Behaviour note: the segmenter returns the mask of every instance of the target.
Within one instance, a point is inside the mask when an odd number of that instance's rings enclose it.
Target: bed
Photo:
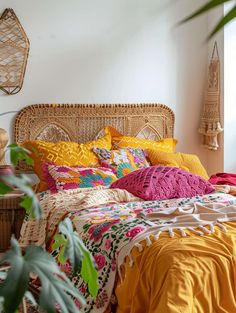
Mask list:
[[[70,190],[53,194],[43,191],[39,196],[44,213],[43,219],[39,222],[25,220],[22,228],[20,242],[23,247],[31,243],[45,246],[57,259],[61,248],[54,243],[58,224],[66,215],[72,220],[74,227],[94,257],[97,264],[99,275],[99,293],[95,300],[89,294],[86,285],[78,275],[72,278],[74,283],[86,299],[87,305],[83,308],[83,312],[154,313],[207,313],[236,312],[236,198],[230,194],[231,189],[226,187],[208,195],[159,201],[144,201],[124,190],[119,189],[95,188],[91,190]],[[174,113],[167,106],[159,104],[119,105],[74,105],[42,104],[26,107],[17,115],[14,126],[14,141],[20,144],[28,140],[87,142],[100,136],[105,126],[109,124],[125,135],[157,140],[174,136]],[[32,169],[20,163],[18,170],[31,173]],[[70,272],[69,266],[65,263],[64,270]],[[180,219],[188,216],[187,224]],[[175,219],[174,226],[169,223]]]

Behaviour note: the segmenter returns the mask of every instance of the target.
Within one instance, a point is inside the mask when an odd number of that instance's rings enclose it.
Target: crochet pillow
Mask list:
[[[190,172],[194,174],[198,175],[205,179],[209,179],[209,177],[205,169],[197,155],[192,154],[176,153],[170,153],[153,150],[147,150],[148,155],[149,159],[150,160],[152,165],[160,165],[173,167],[177,167]]]
[[[124,176],[131,172],[141,168],[148,167],[149,165],[148,161],[146,159],[145,154],[142,149],[131,149],[133,148],[114,150],[109,150],[96,147],[92,150],[96,153],[100,161],[100,166],[105,167],[112,169],[113,171],[117,176],[119,178]]]
[[[79,188],[88,188],[100,186],[107,186],[114,182],[117,178],[111,170],[106,168],[88,168],[79,166],[75,166],[57,165],[53,163],[43,163],[43,170],[44,176],[49,188],[52,192],[56,192],[62,190],[74,189]]]
[[[52,162],[58,165],[65,165],[69,166],[80,165],[89,167],[93,167],[99,165],[98,159],[91,149],[95,146],[102,148],[111,149],[111,134],[106,134],[105,136],[97,140],[81,144],[74,142],[67,142],[63,141],[55,143],[37,140],[31,141],[27,141],[22,145],[30,151],[31,151],[30,157],[34,160],[34,171],[38,176],[40,180],[39,187],[37,191],[43,191],[47,189],[47,185],[44,179],[42,171],[42,166],[43,162]]]
[[[120,179],[115,182],[111,185],[111,188],[115,188],[124,189],[137,196],[145,200],[161,200],[175,198],[180,198],[193,197],[197,195],[202,195],[210,193],[214,191],[213,187],[210,183],[198,176],[185,171],[178,168],[172,167],[153,166],[135,171]]]

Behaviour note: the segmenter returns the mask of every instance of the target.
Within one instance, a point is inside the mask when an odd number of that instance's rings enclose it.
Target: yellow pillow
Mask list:
[[[106,134],[110,133],[111,137],[122,136],[123,136],[118,130],[111,126],[107,126],[104,128],[105,134]]]
[[[91,149],[94,147],[104,148],[107,149],[111,149],[111,134],[106,134],[105,136],[99,139],[89,142],[82,144],[74,142],[67,142],[63,141],[55,143],[37,140],[33,141],[28,141],[23,144],[24,147],[31,151],[31,157],[34,161],[34,170],[40,179],[40,183],[37,191],[43,191],[47,189],[47,185],[44,179],[43,175],[42,166],[43,162],[52,162],[58,165],[66,165],[68,166],[79,165],[91,167],[98,165],[99,161],[95,153]]]
[[[116,148],[126,148],[126,147],[147,149],[152,149],[160,151],[169,152],[175,152],[176,144],[177,144],[177,140],[172,138],[165,138],[157,141],[153,140],[140,138],[125,136],[121,136],[117,137],[112,137],[112,145]]]
[[[105,128],[105,132],[106,134],[110,134],[112,139],[112,145],[114,149],[121,148],[125,148],[129,147],[133,148],[150,149],[157,149],[158,151],[171,152],[175,152],[176,145],[178,141],[176,139],[172,138],[165,138],[157,141],[153,140],[135,137],[127,136],[122,135],[121,133],[111,126],[106,126]]]
[[[161,165],[175,167],[180,168],[187,171],[200,176],[205,179],[209,179],[209,177],[198,156],[194,155],[195,154],[173,153],[162,152],[155,150],[147,150],[148,156],[150,160],[152,165],[156,165],[160,164]]]

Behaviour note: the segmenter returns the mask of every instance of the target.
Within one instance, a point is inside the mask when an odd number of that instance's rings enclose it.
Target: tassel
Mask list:
[[[128,255],[129,259],[129,266],[132,267],[134,263],[134,261],[131,254]]]
[[[200,228],[203,232],[203,233],[207,234],[211,234],[211,231],[210,231],[206,228],[203,226],[198,226],[198,228]]]
[[[136,243],[135,244],[135,245],[138,249],[139,252],[142,252],[143,251],[143,247],[142,244]]]
[[[161,232],[160,230],[155,236],[154,234],[154,239],[157,240],[159,239]]]
[[[152,241],[151,241],[150,237],[146,237],[146,240],[147,246],[151,246],[152,245]]]
[[[172,239],[174,237],[174,233],[172,229],[173,228],[169,228],[168,231],[169,231],[169,235]]]
[[[213,233],[215,232],[214,225],[212,224],[210,224],[210,228],[212,234]]]
[[[187,235],[185,231],[183,230],[185,229],[179,229],[180,233],[182,237],[186,237]]]
[[[189,227],[188,228],[189,230],[195,234],[202,236],[203,234],[203,232],[193,229],[195,228]]]
[[[227,232],[227,228],[223,225],[217,222],[215,225],[216,225],[220,228],[221,228],[222,231],[226,233]]]

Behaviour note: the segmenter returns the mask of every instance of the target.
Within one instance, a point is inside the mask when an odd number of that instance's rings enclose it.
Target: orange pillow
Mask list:
[[[55,143],[37,140],[31,141],[27,141],[22,145],[30,151],[31,151],[31,157],[34,161],[34,170],[40,179],[40,183],[37,191],[43,191],[48,189],[46,182],[43,176],[42,166],[44,162],[52,162],[58,165],[65,165],[69,166],[78,165],[92,167],[99,165],[98,159],[95,153],[92,151],[93,147],[105,148],[106,149],[111,149],[111,134],[106,134],[105,136],[99,139],[85,143],[67,142],[63,141]]]
[[[108,127],[105,127],[105,133],[110,133],[112,138],[112,145],[114,149],[121,148],[125,148],[129,147],[132,148],[151,149],[155,149],[159,151],[170,152],[175,152],[177,142],[178,142],[176,139],[172,138],[166,138],[159,140],[155,141],[155,140],[141,138],[121,135],[119,131],[110,126],[106,126]]]
[[[163,152],[155,150],[147,150],[148,156],[150,161],[152,165],[157,165],[159,164],[164,166],[177,167],[197,175],[200,176],[205,179],[209,179],[209,177],[205,169],[197,155],[192,154],[176,153],[171,153]]]

